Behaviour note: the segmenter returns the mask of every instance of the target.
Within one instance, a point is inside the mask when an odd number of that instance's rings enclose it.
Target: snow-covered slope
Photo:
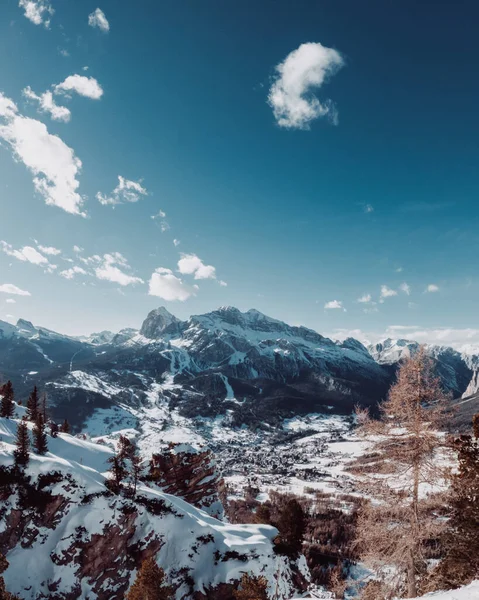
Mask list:
[[[469,585],[453,590],[437,592],[425,595],[420,597],[421,600],[429,599],[434,600],[479,600],[479,580],[473,582]]]
[[[6,555],[10,565],[4,575],[8,589],[26,600],[48,597],[54,600],[77,598],[121,599],[133,580],[137,568],[145,558],[153,556],[166,571],[169,582],[175,586],[177,600],[208,598],[217,585],[237,582],[243,572],[267,576],[271,598],[287,598],[296,591],[294,581],[302,581],[307,574],[304,558],[293,561],[274,553],[272,541],[277,532],[274,528],[262,525],[230,525],[220,521],[178,497],[160,491],[153,485],[140,484],[135,498],[112,494],[105,486],[108,458],[113,454],[110,447],[60,433],[57,438],[48,438],[49,452],[44,456],[32,454],[26,473],[30,480],[11,475],[10,482],[4,470],[0,482],[0,551]],[[11,466],[17,420],[0,419],[0,466]]]

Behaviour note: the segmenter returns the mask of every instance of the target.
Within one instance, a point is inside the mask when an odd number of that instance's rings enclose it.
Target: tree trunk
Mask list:
[[[407,572],[407,598],[413,598],[417,597],[416,575],[415,572],[415,563],[413,550],[411,549],[408,567]]]

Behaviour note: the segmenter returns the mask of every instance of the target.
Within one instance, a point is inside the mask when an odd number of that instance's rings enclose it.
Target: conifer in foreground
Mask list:
[[[35,386],[29,397],[27,401],[27,418],[29,421],[36,422],[39,412],[39,401],[38,390],[36,386]]]
[[[13,387],[11,381],[9,381],[3,386],[2,393],[2,397],[0,407],[0,417],[7,418],[13,417],[15,409],[14,398],[14,392]]]
[[[30,442],[28,429],[26,421],[22,419],[18,424],[17,430],[16,443],[16,448],[14,451],[14,459],[16,467],[24,467],[28,464],[29,460],[29,452]]]
[[[375,499],[375,503],[366,503],[359,514],[357,529],[358,534],[357,545],[362,560],[380,575],[384,574],[384,584],[390,587],[384,598],[390,598],[399,595],[410,598],[418,597],[419,587],[427,573],[426,546],[438,538],[445,525],[444,520],[436,516],[437,501],[433,493],[427,494],[423,490],[437,490],[441,483],[445,484],[446,472],[436,459],[438,454],[446,448],[445,438],[438,433],[443,427],[445,414],[448,408],[448,398],[441,389],[439,379],[433,374],[433,364],[422,347],[415,356],[406,360],[400,367],[396,383],[391,387],[388,398],[381,406],[381,420],[370,421],[363,412],[359,414],[360,422],[359,432],[373,436],[369,453],[371,461],[367,468],[359,471],[360,488]]]
[[[59,431],[60,429],[60,432],[69,434],[71,430],[70,424],[69,423],[67,419],[65,419],[63,423],[61,425]]]
[[[45,432],[45,424],[42,417],[41,413],[38,413],[37,418],[33,430],[33,437],[34,447],[36,452],[41,455],[45,454],[48,451],[47,436]]]
[[[135,580],[126,597],[126,600],[174,600],[174,594],[173,589],[169,586],[164,585],[165,581],[165,574],[162,568],[158,566],[153,558],[148,558],[143,562]]]
[[[255,577],[244,573],[241,579],[239,589],[234,591],[233,594],[235,600],[268,600],[267,587],[267,581],[265,577]]]
[[[434,587],[438,589],[450,589],[471,583],[475,579],[479,577],[479,431],[474,427],[474,438],[470,435],[462,435],[453,442],[458,458],[458,471],[452,476],[450,504],[451,513],[447,528],[442,540],[442,544],[446,551],[446,555],[439,565],[433,577],[434,581]],[[479,425],[479,415],[474,415],[473,426]]]

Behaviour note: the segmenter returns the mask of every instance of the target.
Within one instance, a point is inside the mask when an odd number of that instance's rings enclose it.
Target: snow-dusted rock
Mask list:
[[[137,569],[144,559],[153,556],[165,570],[168,579],[177,589],[176,600],[205,600],[212,597],[215,587],[235,584],[244,572],[266,576],[271,599],[277,590],[283,598],[294,594],[297,590],[293,581],[305,580],[307,573],[304,558],[293,561],[274,553],[272,540],[278,533],[273,527],[262,525],[230,525],[218,520],[176,496],[159,491],[155,486],[139,485],[135,499],[113,494],[105,487],[108,458],[112,455],[112,448],[60,433],[57,438],[48,437],[49,451],[45,456],[32,455],[26,473],[27,479],[7,475],[4,470],[0,482],[0,551],[7,556],[9,567],[4,574],[7,588],[26,600],[36,600],[45,597],[55,600],[72,600],[78,598],[121,599],[133,581]],[[11,466],[17,424],[15,420],[0,419],[0,467]]]

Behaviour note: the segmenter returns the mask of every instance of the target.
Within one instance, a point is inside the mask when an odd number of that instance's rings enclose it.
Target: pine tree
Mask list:
[[[279,537],[278,550],[287,554],[296,555],[301,552],[305,528],[305,518],[303,509],[297,500],[291,499],[286,504],[281,512],[278,520],[275,524],[279,531]]]
[[[38,454],[43,455],[48,451],[47,436],[45,432],[45,424],[43,420],[42,415],[39,413],[33,429],[33,433],[34,447]]]
[[[15,465],[18,467],[24,467],[28,464],[29,460],[29,452],[30,442],[28,428],[25,420],[23,418],[19,423],[17,428],[16,447],[14,454]]]
[[[44,423],[47,423],[48,419],[47,408],[47,395],[45,391],[42,395],[40,406],[40,411]]]
[[[121,487],[122,482],[127,475],[127,471],[124,459],[120,452],[116,451],[107,461],[111,466],[111,471],[113,478],[112,480],[115,487],[118,491]]]
[[[437,502],[433,493],[426,495],[420,493],[423,486],[439,484],[445,477],[445,473],[434,457],[445,448],[444,438],[438,433],[444,423],[444,417],[448,404],[448,398],[443,392],[438,378],[434,376],[432,363],[422,347],[416,355],[401,364],[397,377],[397,382],[391,387],[388,398],[381,406],[381,420],[371,421],[361,414],[359,433],[374,434],[369,452],[373,462],[368,467],[369,473],[361,472],[359,482],[364,491],[375,498],[375,503],[366,503],[360,512],[357,525],[358,538],[357,543],[362,560],[379,574],[387,576],[391,596],[400,592],[410,599],[417,596],[421,575],[426,573],[426,559],[424,551],[428,542],[437,538],[444,526],[444,520],[438,519],[434,512]]]
[[[436,587],[449,589],[470,583],[474,579],[479,577],[479,438],[468,435],[462,435],[452,443],[458,455],[458,471],[452,477],[450,503],[451,513],[447,529],[442,539],[442,545],[446,551],[446,555],[439,565],[437,570],[433,577],[436,581]],[[478,424],[478,418],[473,420],[474,425]]]
[[[13,387],[11,381],[8,381],[3,387],[2,392],[2,396],[0,408],[0,416],[5,418],[9,418],[13,417],[15,409],[14,398],[14,392]]]
[[[67,419],[66,418],[60,427],[60,432],[69,434],[71,430],[70,425]]]
[[[267,581],[265,577],[257,577],[251,576],[245,573],[242,577],[240,582],[240,586],[238,590],[233,591],[234,600],[268,600],[267,587]]]
[[[162,568],[158,566],[153,558],[148,558],[143,562],[135,580],[126,597],[126,600],[174,600],[174,592],[172,588],[164,585],[165,579],[165,574]]]
[[[36,422],[39,412],[39,403],[38,390],[36,386],[35,386],[29,397],[27,401],[27,418],[29,421]]]
[[[133,484],[133,496],[136,496],[137,485],[142,473],[142,461],[141,457],[137,451],[131,456],[131,476]]]

